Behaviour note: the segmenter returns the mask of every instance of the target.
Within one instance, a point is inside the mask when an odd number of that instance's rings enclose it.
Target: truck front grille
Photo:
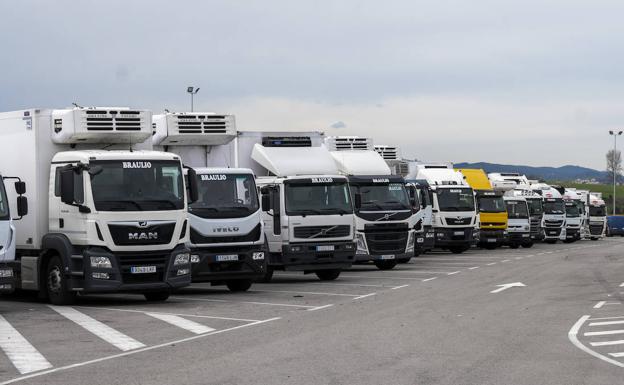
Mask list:
[[[220,236],[224,233],[218,233],[213,236],[205,236],[196,231],[194,228],[191,228],[190,237],[191,243],[196,244],[208,244],[227,243],[250,242],[258,241],[261,237],[261,226],[259,223],[252,231],[246,234],[240,235],[230,235]]]
[[[546,228],[557,228],[562,227],[563,223],[563,221],[561,220],[545,220],[544,224]]]
[[[294,237],[299,238],[333,238],[344,237],[349,236],[350,232],[350,225],[338,225],[336,226],[302,226],[294,228]]]
[[[602,235],[603,229],[604,226],[602,224],[598,225],[594,225],[590,224],[589,228],[591,236],[592,235]]]
[[[122,282],[125,284],[135,284],[160,282],[164,281],[168,255],[166,255],[155,253],[149,253],[141,252],[143,253],[121,254],[118,255],[118,259],[120,266],[122,278]],[[132,266],[156,266],[156,273],[140,274],[133,274],[130,272]]]
[[[467,225],[471,224],[472,220],[472,218],[471,217],[457,218],[447,218],[449,217],[445,218],[447,224],[450,225]]]
[[[109,224],[108,227],[114,242],[117,245],[125,246],[140,245],[154,245],[167,244],[171,241],[175,227],[175,223],[168,223],[166,224],[157,224],[143,228],[137,226],[127,225],[121,225]]]
[[[405,252],[408,238],[408,227],[406,223],[393,223],[389,224],[366,224],[364,231],[366,240],[370,255],[389,254],[400,254]]]

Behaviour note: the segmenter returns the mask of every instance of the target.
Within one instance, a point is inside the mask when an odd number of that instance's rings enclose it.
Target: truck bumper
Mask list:
[[[559,239],[560,236],[562,231],[562,228],[550,228],[546,227],[545,229],[544,227],[544,239]]]
[[[275,268],[291,271],[313,271],[322,270],[345,269],[351,267],[355,259],[356,245],[353,241],[342,241],[340,242],[300,243],[294,243],[283,246],[281,254],[273,254],[269,255],[268,265]]]
[[[86,249],[83,253],[83,276],[81,292],[88,293],[131,292],[145,292],[171,290],[187,286],[191,283],[191,267],[190,263],[174,266],[175,255],[189,253],[189,249],[183,245],[179,245],[172,251],[120,253],[114,253],[102,248],[95,248]],[[90,257],[105,257],[110,260],[112,267],[108,268],[91,267]],[[133,271],[137,266],[153,270],[155,267],[155,272],[138,273]]]
[[[513,244],[517,245],[526,244],[532,242],[530,232],[508,232],[507,239],[507,244]]]
[[[566,230],[566,240],[571,240],[580,239],[580,228],[575,228],[567,227]]]
[[[469,246],[474,244],[474,228],[471,227],[467,228],[435,228],[435,247]]]
[[[13,266],[9,265],[11,264],[0,263],[0,293],[10,293],[15,290],[14,271]]]
[[[505,239],[505,230],[501,229],[490,229],[486,230],[482,228],[479,232],[479,245],[500,245],[504,243]]]
[[[214,248],[191,248],[191,273],[192,282],[210,282],[217,283],[230,280],[254,280],[261,277],[265,274],[266,268],[265,259],[267,258],[267,254],[263,244],[258,245]],[[221,259],[233,259],[227,261]]]
[[[435,245],[435,233],[434,229],[429,227],[430,228],[425,228],[424,233],[416,233],[415,253],[420,254],[429,250],[433,249]]]

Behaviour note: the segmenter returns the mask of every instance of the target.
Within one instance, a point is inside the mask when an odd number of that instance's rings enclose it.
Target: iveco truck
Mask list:
[[[466,181],[473,189],[475,193],[479,219],[479,230],[478,245],[487,249],[493,249],[504,244],[507,231],[507,211],[503,196],[504,192],[494,190],[485,172],[481,169],[456,169],[464,175]]]
[[[14,266],[16,288],[37,291],[51,302],[59,305],[72,303],[77,294],[123,292],[143,293],[147,300],[165,300],[173,289],[190,284],[190,254],[185,244],[188,240],[187,204],[196,199],[197,192],[193,169],[189,169],[188,192],[183,176],[183,165],[179,156],[169,153],[150,151],[151,145],[148,140],[152,134],[150,111],[124,108],[76,108],[67,109],[31,109],[0,114],[0,162],[6,175],[19,175],[28,187],[31,205],[30,214],[15,224],[16,250]]]
[[[340,136],[342,137],[325,137],[325,145],[333,156],[340,173],[348,176],[352,199],[355,203],[357,252],[356,250],[356,262],[362,263],[371,261],[381,270],[393,269],[398,262],[407,262],[414,254],[416,235],[423,236],[422,215],[415,191],[415,187],[410,187],[411,195],[407,190],[403,177],[399,175],[391,175],[390,169],[384,160],[374,149],[370,138]]]
[[[26,215],[28,210],[27,199],[24,195],[26,191],[25,183],[18,177],[0,176],[0,215],[0,294],[14,291],[14,281],[13,283],[14,272],[12,264],[15,260],[16,240],[16,233],[14,221],[20,220]],[[6,194],[5,181],[14,181],[15,192],[17,196],[15,203],[16,210],[11,210],[11,205]],[[11,213],[16,211],[18,218],[13,218]]]
[[[247,168],[233,168],[221,157],[210,156],[214,149],[223,146],[228,146],[236,136],[235,116],[208,112],[186,112],[157,115],[153,117],[154,127],[153,144],[159,149],[177,154],[186,165],[195,168],[199,195],[198,200],[189,206],[190,241],[192,274],[192,282],[209,282],[213,285],[225,285],[232,291],[247,291],[251,286],[253,281],[262,278],[265,274],[265,241],[263,221],[253,171]]]
[[[302,271],[306,273],[315,273],[321,280],[332,280],[338,278],[342,269],[350,268],[355,259],[356,248],[354,231],[355,221],[353,206],[347,178],[340,174],[333,157],[323,145],[323,134],[319,132],[265,132],[239,131],[235,140],[228,146],[219,146],[213,149],[210,155],[213,159],[221,158],[234,168],[242,167],[251,169],[257,177],[256,181],[261,193],[261,208],[263,212],[264,229],[269,251],[264,281],[269,281],[275,270]]]
[[[475,202],[473,189],[467,184],[462,174],[452,168],[451,164],[416,163],[414,169],[410,171],[410,175],[405,179],[410,180],[425,180],[433,192],[433,226],[435,233],[435,247],[447,249],[454,253],[461,253],[467,250],[474,244],[477,224],[477,214],[475,210]]]

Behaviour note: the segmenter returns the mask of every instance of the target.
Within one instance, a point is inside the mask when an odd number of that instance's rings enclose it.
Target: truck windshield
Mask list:
[[[435,191],[438,199],[439,211],[474,211],[475,205],[473,191],[471,188],[440,188]]]
[[[575,204],[577,203],[575,203],[568,205],[567,203],[565,207],[566,213],[566,217],[573,218],[580,217],[580,212],[579,207]]]
[[[407,210],[411,209],[409,198],[404,184],[400,183],[391,183],[387,184],[375,184],[365,185],[359,184],[355,185],[351,185],[352,194],[361,193],[361,204],[360,211],[376,211],[399,210]]]
[[[483,196],[478,198],[478,206],[480,212],[491,213],[498,213],[506,211],[505,203],[502,197],[487,196]]]
[[[4,183],[1,176],[0,179],[0,192],[0,220],[8,220],[9,218],[9,207],[5,189],[4,184]]]
[[[247,174],[218,174],[198,174],[197,176],[199,199],[194,203],[189,206],[189,213],[204,218],[239,218],[248,216],[257,211],[259,207],[256,191],[255,183],[253,175]]]
[[[290,183],[285,185],[285,207],[287,215],[321,215],[344,214],[351,214],[353,211],[349,194],[349,190],[347,182],[339,183],[322,184],[316,183]]]
[[[589,215],[592,216],[605,216],[605,206],[590,206],[589,209]]]
[[[184,201],[185,195],[183,177],[181,166],[178,161],[147,160],[143,161],[94,161],[90,163],[91,167],[98,166],[102,168],[101,172],[91,176],[91,186],[96,211],[148,211],[179,210],[184,208]]]
[[[529,205],[529,210],[531,215],[541,215],[543,212],[542,202],[541,199],[537,198],[538,199],[527,199],[528,207]]]
[[[561,200],[558,200],[554,201],[548,201],[544,202],[543,207],[545,215],[546,214],[564,214],[565,212],[564,202]]]
[[[528,219],[528,209],[526,203],[523,201],[506,201],[507,212],[508,214],[508,218],[513,219]]]

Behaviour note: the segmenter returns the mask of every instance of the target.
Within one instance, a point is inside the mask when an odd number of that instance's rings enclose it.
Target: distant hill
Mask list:
[[[454,168],[479,168],[483,169],[487,172],[515,172],[526,175],[530,179],[536,179],[552,181],[573,181],[578,179],[589,180],[594,179],[601,182],[606,180],[607,176],[606,172],[600,171],[594,169],[578,166],[568,165],[560,167],[536,167],[520,165],[509,165],[480,162],[476,163],[467,163],[454,163]]]

